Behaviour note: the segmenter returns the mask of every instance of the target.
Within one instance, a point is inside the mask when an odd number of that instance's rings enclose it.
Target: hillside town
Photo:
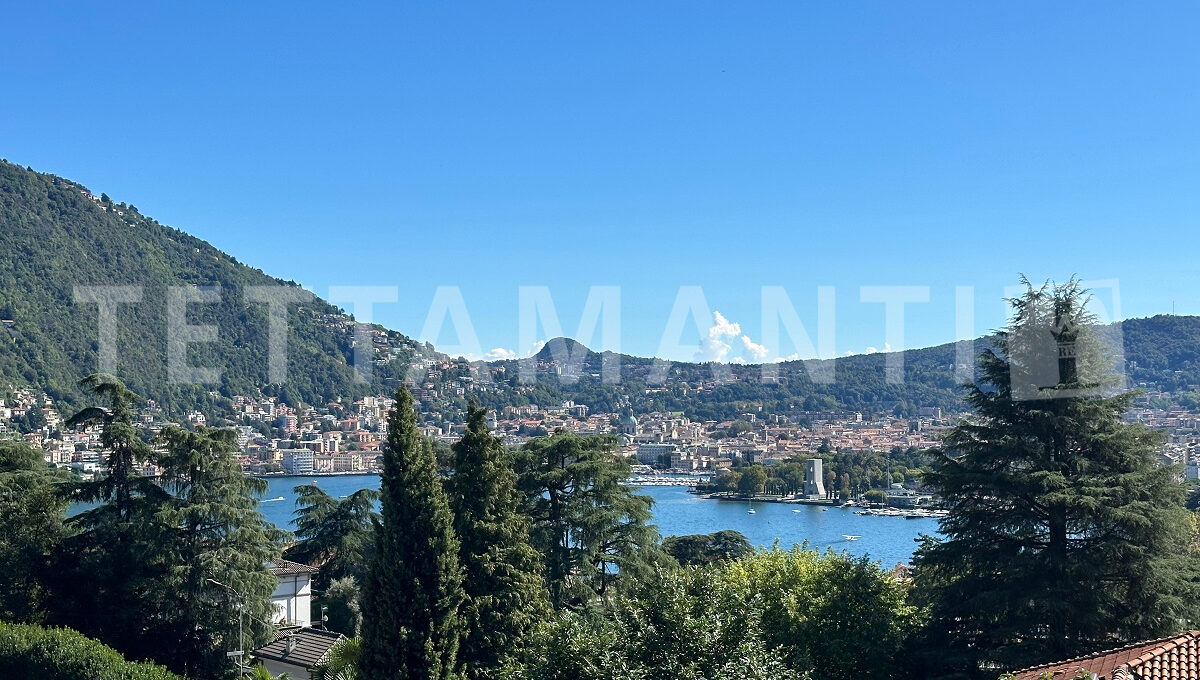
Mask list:
[[[748,412],[733,420],[696,422],[679,413],[655,412],[636,414],[626,407],[620,413],[594,412],[586,405],[568,401],[550,405],[510,405],[488,413],[488,425],[494,435],[511,447],[562,429],[580,435],[611,435],[619,439],[619,450],[644,472],[661,471],[708,476],[741,463],[775,464],[835,452],[879,452],[932,449],[962,415],[945,413],[939,408],[921,408],[917,418],[871,415],[858,412],[801,412],[785,415]],[[386,416],[394,401],[387,396],[369,396],[350,402],[333,401],[320,406],[293,407],[271,396],[234,396],[229,415],[217,420],[193,410],[179,424],[236,428],[240,464],[248,474],[297,476],[378,473],[381,446],[387,435]],[[104,466],[98,427],[79,429],[65,426],[65,417],[51,397],[11,385],[0,407],[0,438],[20,438],[44,452],[46,462],[88,478]],[[1125,418],[1165,433],[1166,439],[1161,454],[1162,463],[1180,466],[1188,480],[1200,480],[1200,414],[1179,407],[1157,408],[1141,405],[1131,409]],[[418,411],[421,431],[429,440],[449,445],[465,432],[465,413],[447,419],[439,409],[442,392],[432,382],[412,390],[423,409]],[[138,411],[138,424],[150,439],[171,422],[155,402],[147,399]],[[469,379],[451,388],[457,397],[471,396]],[[151,464],[142,471],[149,476],[157,474]]]

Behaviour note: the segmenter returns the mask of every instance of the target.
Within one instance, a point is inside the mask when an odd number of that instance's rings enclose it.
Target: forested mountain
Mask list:
[[[538,379],[535,385],[516,390],[519,361],[501,362],[509,384],[492,397],[495,406],[514,401],[551,405],[567,398],[602,411],[615,412],[625,403],[635,411],[680,411],[695,419],[729,419],[746,412],[771,413],[851,410],[914,416],[920,407],[939,407],[951,411],[963,410],[962,391],[955,376],[956,346],[952,343],[905,352],[903,382],[889,383],[885,375],[886,353],[847,356],[835,360],[833,382],[813,382],[802,361],[779,363],[775,376],[764,379],[761,366],[672,363],[665,380],[657,379],[655,360],[620,354],[621,382],[613,386],[602,381],[605,354],[593,352],[571,339],[552,340],[536,356]],[[1200,317],[1161,315],[1129,320],[1103,328],[1101,334],[1112,348],[1123,345],[1127,387],[1141,389],[1152,405],[1177,403],[1200,408]],[[986,336],[975,341],[976,353],[991,345]],[[567,356],[584,357],[572,366]]]
[[[445,361],[445,357],[395,331],[371,326],[374,357],[370,383],[356,383],[352,366],[354,338],[352,318],[318,298],[292,306],[289,315],[289,368],[285,385],[272,384],[269,375],[267,306],[244,299],[246,286],[298,286],[242,264],[207,243],[141,215],[134,206],[114,202],[70,181],[0,160],[0,384],[29,385],[69,404],[80,399],[76,381],[98,368],[98,306],[74,301],[75,286],[119,285],[144,287],[140,303],[118,305],[117,374],[137,393],[154,400],[174,415],[193,408],[219,413],[223,401],[236,394],[267,393],[291,403],[322,404],[333,399],[392,392],[415,361],[423,368]],[[696,419],[728,419],[744,412],[787,413],[844,409],[907,414],[927,405],[957,410],[963,405],[954,372],[954,344],[907,351],[903,383],[885,381],[885,353],[837,358],[833,383],[813,382],[800,361],[781,364],[775,378],[764,380],[759,366],[674,363],[664,374],[654,360],[620,354],[621,380],[615,385],[601,381],[604,357],[573,341],[551,341],[535,358],[538,380],[523,385],[517,360],[454,367],[415,371],[424,392],[440,396],[421,398],[426,409],[461,412],[470,394],[489,407],[528,403],[549,406],[570,398],[597,411],[616,412],[627,404],[635,411],[681,411]],[[1200,405],[1200,317],[1159,316],[1122,323],[1128,383],[1190,405]],[[196,343],[189,349],[188,364],[221,369],[220,383],[206,386],[171,384],[167,375],[167,287],[189,284],[218,287],[220,302],[189,305],[187,323],[217,325],[217,342]],[[563,360],[567,354],[585,357],[578,368]]]
[[[98,311],[95,303],[76,303],[73,292],[76,286],[143,286],[141,302],[118,305],[117,374],[137,393],[155,400],[171,413],[193,408],[216,409],[221,399],[235,394],[274,393],[290,402],[323,403],[331,398],[389,391],[414,356],[432,353],[402,335],[377,328],[376,344],[387,351],[385,364],[374,367],[372,383],[357,385],[351,364],[353,335],[350,318],[320,299],[292,306],[289,316],[289,379],[284,386],[269,383],[267,305],[247,301],[242,293],[247,286],[297,286],[242,264],[207,243],[141,215],[135,207],[92,195],[84,186],[0,160],[0,320],[0,382],[33,386],[58,399],[73,403],[80,395],[75,382],[98,367]],[[220,384],[205,386],[170,384],[167,373],[167,287],[189,284],[218,287],[220,302],[189,305],[187,323],[217,325],[217,342],[195,344],[188,350],[188,364],[221,369]]]

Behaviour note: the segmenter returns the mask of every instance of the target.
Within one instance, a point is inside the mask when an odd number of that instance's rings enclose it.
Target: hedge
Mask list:
[[[183,680],[163,667],[149,663],[128,661],[112,648],[69,629],[0,623],[0,677],[8,680]]]

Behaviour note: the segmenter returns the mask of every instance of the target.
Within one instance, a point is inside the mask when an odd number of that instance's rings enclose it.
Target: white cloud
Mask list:
[[[744,347],[750,358],[757,361],[760,361],[766,358],[768,354],[768,350],[765,345],[754,343],[750,337],[746,335],[742,335],[741,340]]]
[[[714,310],[713,317],[713,325],[709,330],[709,336],[735,336],[741,333],[740,324],[730,321],[718,311]]]
[[[885,342],[882,350],[881,350],[874,346],[870,346],[865,349],[865,354],[873,354],[883,352],[891,352],[892,348],[890,344]],[[847,356],[852,355],[852,352],[848,351],[846,353]]]
[[[540,352],[546,345],[546,341],[535,341],[529,351],[528,356],[533,356]]]
[[[700,349],[696,356],[696,361],[707,362],[725,362],[733,346],[725,339],[736,337],[741,334],[740,324],[730,321],[718,311],[713,311],[713,322],[701,342]]]
[[[489,361],[506,360],[517,359],[517,353],[504,347],[498,347],[488,351],[485,355],[485,359]]]

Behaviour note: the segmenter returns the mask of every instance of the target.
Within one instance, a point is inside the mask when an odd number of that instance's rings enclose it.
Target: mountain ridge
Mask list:
[[[370,381],[358,382],[352,367],[354,338],[352,316],[314,295],[310,302],[292,305],[288,323],[288,383],[273,386],[269,379],[267,306],[246,300],[243,293],[250,286],[276,286],[299,291],[299,285],[250,267],[202,240],[141,215],[134,206],[111,201],[70,180],[0,161],[0,312],[9,335],[0,339],[0,377],[36,387],[55,399],[73,402],[82,397],[75,382],[98,367],[98,305],[76,303],[75,291],[78,286],[140,286],[141,302],[117,306],[117,374],[134,390],[174,412],[211,406],[222,398],[264,391],[293,402],[320,403],[331,398],[382,392],[395,385],[414,358],[436,358],[436,353],[397,332],[370,326],[393,358],[374,367]],[[186,348],[189,366],[211,366],[222,370],[220,381],[210,386],[173,383],[167,373],[167,291],[171,286],[216,286],[220,301],[187,306],[186,323],[217,325],[217,341],[197,343]]]
[[[774,413],[818,410],[911,411],[922,406],[961,407],[961,392],[954,371],[955,343],[905,351],[905,382],[895,385],[884,380],[885,352],[837,357],[834,384],[813,382],[802,361],[781,362],[775,378],[763,377],[760,364],[670,363],[670,369],[658,375],[665,363],[648,357],[596,352],[570,338],[554,338],[535,354],[536,382],[522,380],[520,359],[468,364],[378,324],[366,326],[374,358],[367,382],[357,381],[352,364],[356,345],[353,317],[319,297],[291,307],[288,317],[289,372],[287,384],[273,384],[269,378],[267,313],[264,305],[245,301],[243,293],[248,286],[274,285],[299,290],[299,285],[250,267],[202,240],[142,215],[135,207],[96,195],[76,182],[0,161],[0,358],[0,380],[36,388],[69,405],[82,399],[77,380],[98,367],[97,306],[74,301],[75,285],[142,285],[142,302],[118,306],[118,374],[137,392],[175,413],[193,409],[217,409],[235,394],[276,396],[294,406],[389,392],[412,377],[427,409],[458,412],[471,397],[492,408],[531,403],[548,405],[569,399],[608,413],[630,404],[638,410],[684,411],[697,417],[721,419],[754,410]],[[1200,317],[1155,316],[1121,322],[1129,383],[1178,396],[1196,392],[1200,381]],[[166,292],[171,286],[219,286],[220,302],[189,307],[187,323],[217,325],[218,340],[189,346],[187,364],[221,368],[221,379],[216,385],[179,385],[166,376]],[[620,385],[606,384],[603,373],[605,355],[621,362]],[[576,376],[556,360],[564,351],[584,359]]]

